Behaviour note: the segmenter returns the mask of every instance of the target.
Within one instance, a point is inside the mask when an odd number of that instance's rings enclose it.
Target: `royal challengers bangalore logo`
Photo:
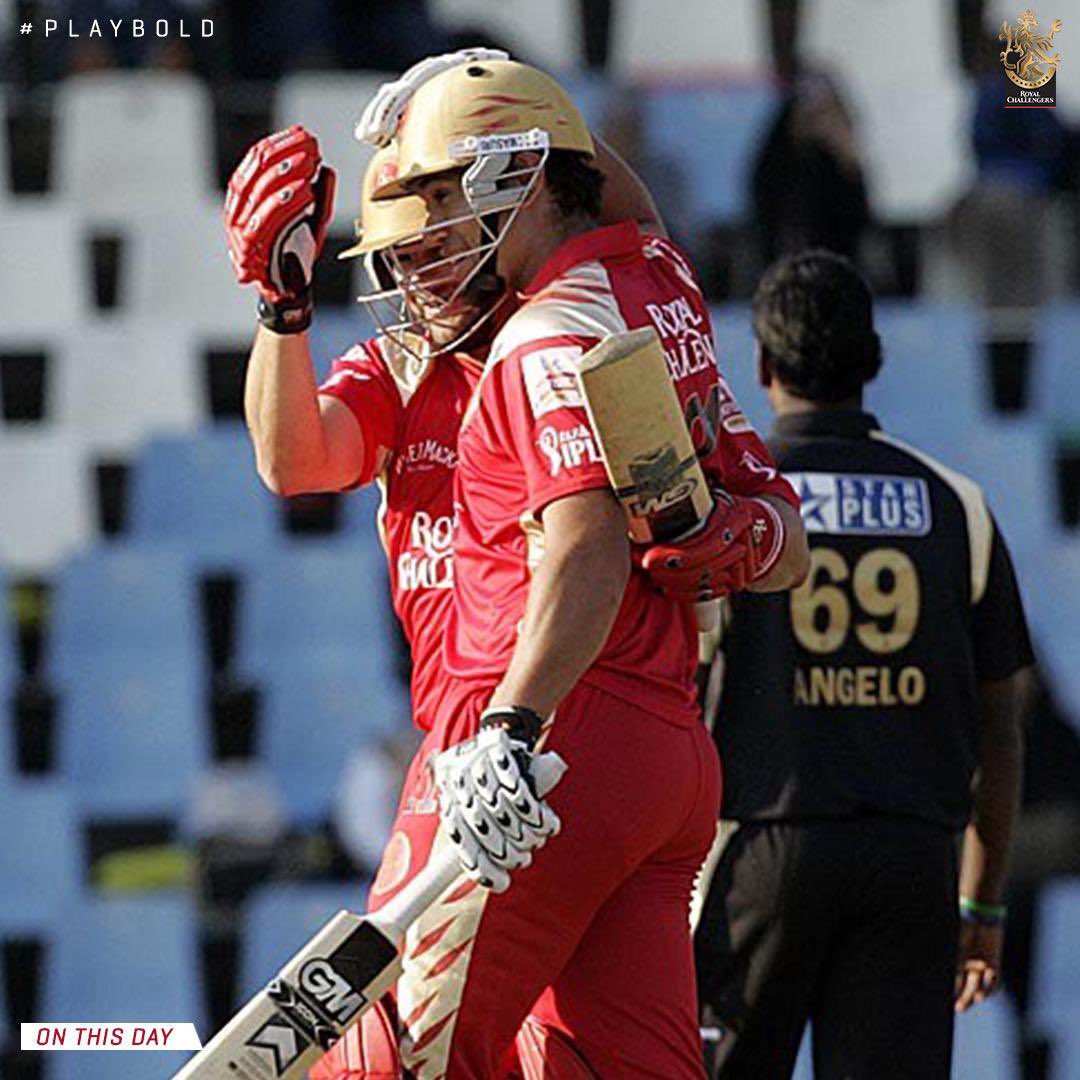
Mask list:
[[[1038,31],[1038,22],[1034,11],[1028,9],[1019,14],[1016,28],[1004,20],[998,37],[1005,44],[1000,56],[1009,84],[1005,108],[1052,107],[1056,105],[1055,92],[1056,74],[1060,59],[1060,53],[1052,53],[1054,35],[1061,31],[1063,24],[1061,19],[1054,20],[1046,33]]]

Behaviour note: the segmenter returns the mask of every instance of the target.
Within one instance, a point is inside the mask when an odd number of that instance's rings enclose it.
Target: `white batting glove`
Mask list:
[[[399,122],[409,101],[418,88],[438,74],[466,63],[489,60],[508,60],[510,55],[502,50],[476,47],[426,58],[414,65],[396,80],[384,83],[365,108],[354,132],[356,139],[380,147],[387,145],[393,139]]]
[[[439,790],[441,823],[447,836],[457,846],[459,858],[467,877],[498,893],[510,886],[510,871],[531,865],[532,853],[560,831],[560,820],[544,799],[536,797],[525,774],[533,757],[525,742],[517,740],[500,727],[483,729],[476,737],[441,753],[433,762],[434,778]]]

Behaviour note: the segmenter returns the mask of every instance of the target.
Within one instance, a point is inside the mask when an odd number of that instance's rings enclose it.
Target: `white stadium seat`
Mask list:
[[[8,335],[48,337],[72,325],[89,310],[90,292],[87,261],[80,250],[81,235],[73,215],[53,198],[26,197],[6,203],[0,223],[0,295],[3,299],[2,333]]]
[[[653,0],[619,0],[613,18],[611,68],[620,78],[669,77],[676,80],[702,75],[758,78],[769,73],[771,64],[768,34],[768,8],[758,0],[726,0],[721,5],[712,0],[680,0],[676,8]]]
[[[317,136],[324,161],[337,170],[338,188],[333,226],[336,230],[351,230],[359,212],[359,194],[362,175],[374,151],[372,147],[356,140],[353,133],[363,109],[387,76],[373,73],[345,74],[299,73],[285,77],[279,85],[274,110],[274,128],[279,129],[300,123]]]
[[[121,270],[120,306],[133,317],[176,321],[178,329],[250,340],[254,325],[255,290],[238,287],[228,258],[227,246],[218,203],[205,200],[177,210],[168,205],[156,214],[141,216],[129,222],[126,233],[127,257]]]
[[[432,0],[430,11],[434,21],[451,30],[481,29],[506,46],[514,57],[552,70],[579,64],[583,59],[580,41],[577,1],[573,0],[497,0]],[[616,23],[623,12],[616,12]],[[628,0],[620,0],[620,5],[625,5]]]
[[[123,221],[134,211],[162,212],[163,207],[182,206],[210,195],[214,189],[212,105],[208,88],[193,75],[161,72],[105,72],[72,76],[62,82],[57,92],[57,190],[90,219]]]
[[[75,433],[83,440],[89,453],[104,458],[129,456],[148,436],[191,431],[199,425],[204,411],[200,397],[200,368],[195,342],[182,334],[176,324],[112,319],[89,323],[69,337],[57,354],[55,374],[52,380],[50,418],[64,429]]]
[[[47,573],[59,562],[91,540],[94,534],[92,481],[82,444],[70,435],[38,430],[16,431],[6,430],[0,437],[0,475],[3,479],[3,497],[0,501],[0,563],[10,575]]]
[[[801,30],[800,53],[802,59],[835,73],[854,108],[858,139],[864,152],[871,203],[878,217],[888,223],[908,223],[941,218],[975,177],[969,125],[974,98],[959,66],[951,7],[936,0],[875,0],[872,19],[861,0],[818,0],[806,7]]]

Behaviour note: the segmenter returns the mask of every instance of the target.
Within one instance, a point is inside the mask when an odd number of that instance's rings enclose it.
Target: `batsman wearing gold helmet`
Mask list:
[[[424,269],[435,251],[422,235],[429,217],[424,200],[410,194],[376,202],[370,198],[376,182],[397,160],[397,147],[384,139],[363,180],[357,242],[340,256],[363,258],[370,286],[364,295],[385,331],[339,357],[321,386],[315,381],[306,328],[312,308],[311,281],[332,202],[333,175],[322,162],[314,136],[296,127],[255,144],[233,178],[225,212],[230,246],[240,279],[258,284],[263,327],[258,331],[248,371],[247,415],[263,480],[279,493],[345,489],[378,480],[385,500],[381,519],[395,606],[413,650],[413,718],[429,734],[408,775],[393,839],[370,897],[372,908],[380,906],[424,866],[438,825],[437,805],[427,767],[429,757],[476,730],[431,731],[436,700],[443,689],[440,646],[451,602],[453,495],[457,434],[463,412],[477,382],[492,334],[509,311],[514,297],[491,278],[448,309],[406,296],[397,279]],[[400,1076],[393,1002],[371,1013],[313,1071],[319,1079]],[[637,220],[661,230],[651,199],[625,166],[601,147],[598,164],[606,179],[601,217],[610,221]],[[415,90],[415,74],[409,73],[371,103],[365,117],[402,106]]]
[[[709,596],[736,587],[784,589],[805,573],[806,549],[795,498],[717,372],[707,307],[687,258],[665,238],[628,220],[602,225],[603,182],[594,141],[566,92],[544,73],[509,60],[481,59],[438,72],[416,87],[394,130],[398,153],[375,176],[374,201],[419,195],[428,215],[409,252],[390,244],[385,259],[406,302],[410,336],[437,348],[438,327],[481,294],[512,297],[513,312],[497,332],[460,429],[455,484],[454,585],[443,653],[446,683],[435,704],[435,727],[456,750],[434,765],[444,841],[456,845],[469,882],[450,891],[413,927],[398,996],[403,1066],[415,1077],[702,1077],[688,917],[691,883],[713,838],[719,795],[718,763],[695,704],[696,628],[691,608],[657,590],[630,557],[625,516],[612,493],[576,380],[577,360],[608,333],[655,327],[702,463],[729,495],[705,531],[708,550],[732,555],[716,578],[695,565],[692,577]],[[570,769],[549,798],[508,805],[491,791],[519,789],[531,755],[540,744],[562,754]]]

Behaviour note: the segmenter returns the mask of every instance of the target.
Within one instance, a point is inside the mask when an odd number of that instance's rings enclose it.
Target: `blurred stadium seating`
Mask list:
[[[3,479],[4,493],[0,503],[0,563],[10,573],[24,576],[49,573],[64,558],[90,543],[94,533],[90,465],[80,439],[75,434],[28,427],[5,430],[0,441],[0,475]]]
[[[131,531],[135,540],[181,544],[206,565],[242,566],[252,555],[269,548],[279,530],[280,504],[258,481],[251,445],[241,425],[220,424],[190,436],[155,437],[146,443],[134,465],[131,498]]]
[[[23,937],[52,938],[81,894],[78,819],[66,785],[59,780],[6,777],[0,787],[0,813],[5,829],[5,842],[0,847],[0,938]]]
[[[648,0],[625,0],[618,7],[613,34],[611,69],[622,79],[669,79],[676,82],[688,79],[721,77],[726,80],[761,79],[767,75],[771,62],[768,49],[767,28],[754,0],[731,0],[723,6],[723,27],[714,26],[719,13],[709,0],[683,0],[678,9],[679,18],[672,18],[672,9]],[[707,26],[714,32],[703,32]]]
[[[576,24],[578,13],[572,0],[550,0],[541,5],[525,0],[502,0],[497,5],[481,0],[432,0],[430,7],[432,15],[450,30],[480,30],[505,43],[517,55],[529,58],[532,62],[556,69],[577,66],[582,60]]]
[[[694,226],[702,228],[713,222],[730,223],[747,218],[750,169],[760,136],[776,108],[778,95],[768,83],[736,84],[718,93],[716,87],[660,86],[646,96],[644,106],[645,141],[651,154],[676,163],[690,195],[689,217]]]
[[[306,69],[270,85],[222,86],[185,72],[85,72],[28,92],[14,66],[0,70],[0,589],[0,693],[6,722],[0,746],[0,816],[8,833],[0,855],[0,940],[33,938],[45,944],[39,1018],[195,1020],[206,1037],[210,996],[232,1005],[229,966],[207,968],[222,985],[204,985],[198,938],[209,927],[239,948],[236,992],[254,991],[340,906],[363,907],[364,889],[351,883],[264,884],[244,905],[236,927],[217,908],[200,924],[192,895],[98,896],[88,887],[89,825],[103,819],[134,829],[147,816],[183,823],[192,789],[236,726],[276,779],[297,835],[321,837],[349,750],[406,726],[407,691],[390,677],[399,660],[387,608],[385,564],[374,527],[377,492],[346,493],[328,535],[288,533],[284,503],[260,485],[244,427],[214,410],[203,354],[210,348],[247,352],[254,296],[234,287],[219,223],[220,181],[251,137],[294,122],[310,125],[340,176],[332,242],[351,232],[365,151],[351,129],[380,74]],[[1029,376],[1030,406],[1013,415],[993,412],[984,311],[952,280],[947,294],[884,299],[878,309],[886,365],[868,400],[888,429],[980,481],[1013,551],[1044,667],[1075,725],[1080,719],[1080,533],[1055,500],[1065,451],[1080,444],[1080,300],[1057,296],[1037,313]],[[781,98],[763,4],[615,0],[608,71],[583,70],[578,6],[570,0],[431,0],[430,11],[450,31],[475,26],[564,76],[593,129],[603,132],[615,106],[639,105],[643,153],[676,171],[686,192],[681,212],[697,240],[716,226],[751,235],[748,172]],[[806,0],[802,57],[839,75],[855,111],[881,241],[893,227],[916,230],[927,244],[972,180],[971,79],[959,62],[949,6],[930,0],[877,0],[871,20],[859,0]],[[1053,1080],[1080,1078],[1080,888],[1074,879],[1049,885],[1041,901],[1031,1022],[1053,1039]],[[1004,997],[958,1021],[955,1080],[1013,1079],[1022,1036]],[[767,431],[771,414],[757,380],[747,290],[719,290],[714,325],[720,367],[754,426]],[[56,1054],[48,1078],[159,1078],[172,1066],[159,1055]],[[320,370],[373,329],[364,311],[321,299],[310,340]],[[118,535],[103,535],[102,462],[128,470]],[[28,999],[5,970],[0,981],[0,1041],[13,1039]],[[1058,90],[1064,117],[1080,117],[1080,64],[1066,57]],[[56,748],[45,777],[18,771],[27,733]],[[40,411],[26,410],[27,382],[10,359],[41,354]],[[93,241],[105,233],[119,241],[113,304]],[[233,590],[229,604],[207,605],[207,583],[223,577]],[[27,703],[56,696],[51,728]],[[992,0],[990,21],[1016,17],[1013,5]],[[0,3],[0,51],[16,5]],[[795,1075],[811,1075],[807,1039]],[[236,688],[255,690],[248,713]]]
[[[275,100],[274,128],[281,129],[297,123],[318,134],[322,159],[337,171],[339,185],[333,227],[351,234],[359,211],[359,180],[373,152],[370,146],[355,139],[353,129],[365,105],[382,81],[382,77],[373,73],[328,75],[324,73],[298,73],[282,79]]]
[[[390,734],[408,722],[408,702],[394,673],[392,656],[387,656],[385,628],[379,627],[379,633],[348,645],[310,643],[298,654],[294,642],[269,650],[269,668],[261,682],[264,689],[264,705],[259,750],[276,776],[292,820],[307,827],[328,819],[348,760],[342,749]],[[352,631],[341,636],[352,642],[356,635]]]
[[[200,1032],[205,1030],[201,983],[197,963],[197,924],[193,903],[180,895],[128,898],[87,899],[71,908],[58,931],[46,983],[44,1016],[82,1021],[193,1021]],[[52,1080],[158,1080],[179,1068],[187,1054],[156,1053],[60,1053],[50,1063]]]
[[[258,890],[248,902],[245,924],[245,932],[240,964],[240,994],[245,999],[265,985],[298,950],[334,915],[343,908],[354,911],[364,910],[366,906],[366,890],[356,885],[327,883],[303,885],[287,884],[266,886]]]
[[[58,88],[56,160],[57,190],[66,203],[89,221],[129,223],[133,214],[143,221],[166,221],[185,216],[189,209],[210,197],[213,190],[213,126],[211,97],[205,85],[191,74],[148,72],[135,79],[122,72],[95,72],[65,79]],[[165,199],[171,212],[162,213]]]
[[[866,150],[872,204],[881,220],[902,223],[941,219],[970,183],[974,174],[973,152],[968,135],[973,96],[953,55],[953,11],[937,0],[883,0],[875,6],[873,33],[858,34],[859,61],[852,64],[852,29],[864,15],[857,0],[819,0],[807,6],[804,30],[804,54],[809,61],[830,70],[842,71],[855,108],[859,136]],[[903,44],[918,26],[918,71],[935,72],[932,80],[915,77],[910,55]]]
[[[72,203],[50,197],[14,199],[4,204],[3,235],[5,257],[0,265],[0,285],[5,301],[2,331],[4,348],[21,338],[29,342],[50,338],[77,325],[90,314],[90,287],[81,245],[82,231]]]

